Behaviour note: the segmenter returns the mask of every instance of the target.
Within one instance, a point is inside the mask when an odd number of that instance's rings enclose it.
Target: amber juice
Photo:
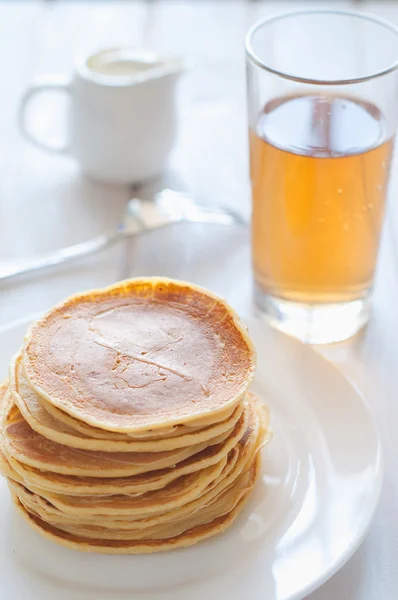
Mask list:
[[[330,303],[351,301],[365,296],[371,286],[374,272],[383,218],[393,143],[393,139],[386,136],[384,117],[373,104],[347,97],[309,96],[292,96],[275,99],[267,105],[258,120],[255,129],[250,131],[250,161],[253,209],[252,221],[253,259],[256,284],[263,293],[286,300],[309,303]]]

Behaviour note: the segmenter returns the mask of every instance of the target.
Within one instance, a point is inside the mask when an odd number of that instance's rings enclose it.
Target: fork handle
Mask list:
[[[117,242],[125,238],[124,230],[120,230],[108,234],[104,234],[81,243],[60,249],[56,251],[29,259],[25,259],[18,261],[12,261],[12,263],[0,263],[0,282],[2,282],[27,274],[36,272],[70,262],[93,254],[101,250],[112,246]]]

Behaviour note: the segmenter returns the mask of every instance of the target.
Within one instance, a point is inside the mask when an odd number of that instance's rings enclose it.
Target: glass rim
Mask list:
[[[252,37],[263,25],[267,25],[290,17],[308,15],[339,15],[347,17],[352,17],[377,24],[387,29],[396,35],[398,48],[398,27],[387,21],[374,15],[365,13],[346,10],[320,9],[306,9],[302,10],[295,10],[277,14],[269,17],[262,18],[254,23],[249,29],[245,37],[245,49],[246,57],[254,64],[258,67],[281,78],[301,83],[316,85],[346,85],[364,82],[389,74],[398,69],[398,49],[397,50],[397,59],[386,67],[368,75],[353,78],[333,79],[322,79],[299,76],[273,68],[264,61],[260,59],[258,55],[254,50],[252,46]]]

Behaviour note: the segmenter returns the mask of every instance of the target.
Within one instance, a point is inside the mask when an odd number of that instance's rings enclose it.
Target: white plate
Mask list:
[[[146,600],[218,600],[223,597],[232,600],[289,600],[302,598],[330,577],[352,554],[363,539],[378,501],[382,476],[380,442],[368,409],[360,395],[335,367],[310,348],[251,319],[249,328],[258,352],[258,372],[253,389],[270,405],[274,438],[264,450],[261,477],[244,512],[227,532],[188,549],[143,556],[108,556],[73,552],[46,540],[31,530],[13,511],[4,480],[0,485],[0,598],[26,600],[116,599],[120,592],[122,598]],[[0,376],[5,375],[10,357],[22,342],[29,321],[22,321],[0,332]]]

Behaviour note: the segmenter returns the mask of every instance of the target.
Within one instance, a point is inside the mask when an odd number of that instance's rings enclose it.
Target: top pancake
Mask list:
[[[157,278],[128,280],[111,287],[72,297],[54,308],[31,328],[27,336],[24,354],[24,370],[29,383],[44,400],[68,414],[92,426],[111,431],[131,433],[178,424],[194,423],[196,419],[209,415],[215,416],[237,404],[245,394],[253,377],[255,365],[254,349],[244,327],[235,313],[224,301],[205,290],[187,283]]]

